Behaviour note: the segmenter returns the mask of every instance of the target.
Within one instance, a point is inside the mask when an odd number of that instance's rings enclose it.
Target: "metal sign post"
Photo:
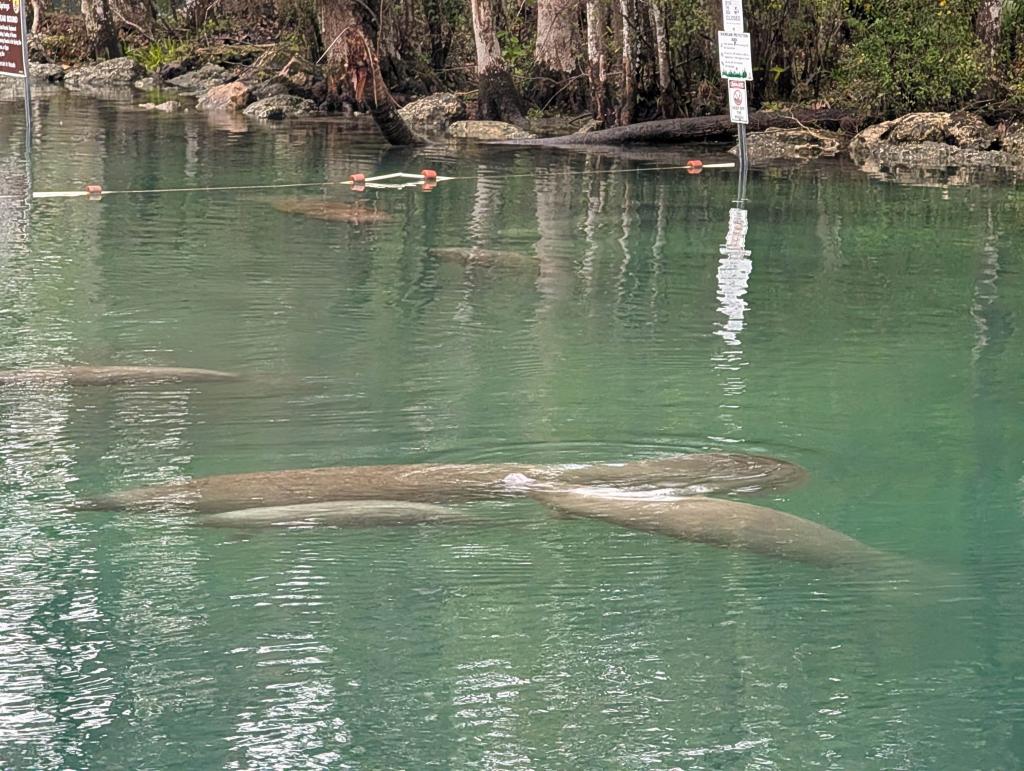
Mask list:
[[[26,131],[26,155],[31,156],[32,133],[31,93],[28,46],[26,32],[25,0],[0,0],[0,75],[23,78],[24,84],[24,96]]]
[[[737,125],[738,133],[738,145],[737,150],[741,174],[746,170],[748,160],[746,134],[746,127],[749,122],[747,99],[746,81],[751,80],[753,70],[749,35],[743,31],[744,22],[742,0],[722,0],[722,11],[724,31],[719,31],[718,40],[721,77],[727,80],[727,90],[731,121]]]

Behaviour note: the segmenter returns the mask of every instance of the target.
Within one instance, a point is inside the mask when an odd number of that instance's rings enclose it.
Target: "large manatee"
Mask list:
[[[0,385],[41,384],[64,384],[76,386],[135,384],[150,384],[187,382],[236,381],[241,377],[234,373],[204,369],[165,367],[133,366],[70,366],[57,368],[42,368],[0,372]]]
[[[597,488],[578,488],[570,490],[547,490],[536,488],[529,493],[532,497],[564,515],[602,520],[630,529],[666,535],[684,540],[728,548],[735,548],[801,562],[828,567],[876,563],[885,558],[884,554],[848,536],[811,521],[773,509],[732,500],[695,496],[625,494],[620,491]]]
[[[221,475],[124,491],[96,498],[89,503],[87,508],[106,510],[176,506],[196,512],[216,512],[236,509],[341,500],[378,499],[421,501],[430,503],[480,500],[524,495],[537,484],[554,483],[571,486],[603,484],[672,487],[688,492],[755,491],[798,485],[806,479],[806,472],[799,466],[769,457],[716,453],[680,455],[632,462],[566,465],[492,464],[428,464],[333,467]]]
[[[315,525],[343,527],[372,527],[429,524],[468,524],[477,521],[466,514],[444,506],[405,501],[377,500],[354,500],[253,508],[202,515],[195,519],[196,524],[211,527],[252,528],[284,526]]]

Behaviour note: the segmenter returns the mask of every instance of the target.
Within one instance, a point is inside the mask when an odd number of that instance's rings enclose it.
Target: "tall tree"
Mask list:
[[[591,108],[595,119],[603,126],[608,122],[608,93],[607,66],[605,42],[606,17],[605,8],[601,0],[586,0],[587,46],[588,67],[587,71],[590,90]]]
[[[418,145],[421,141],[408,127],[399,114],[394,100],[381,74],[378,56],[371,41],[375,38],[375,30],[380,5],[357,0],[316,0],[317,17],[322,41],[327,46],[323,58],[330,99],[337,101],[343,89],[356,104],[368,106],[371,115],[387,141],[395,145]]]
[[[503,59],[497,37],[491,0],[470,0],[477,60],[478,90],[478,117],[485,120],[501,120],[520,125],[526,123],[519,95],[507,64]]]
[[[637,35],[635,27],[636,21],[636,0],[619,0],[622,29],[622,70],[618,124],[627,125],[633,122],[636,104],[637,80]]]
[[[659,110],[663,117],[667,117],[671,110],[671,96],[670,92],[671,80],[668,40],[668,31],[665,16],[665,11],[662,6],[660,0],[652,0],[650,7],[651,24],[655,34],[655,46],[659,99]]]
[[[31,0],[32,18],[31,33],[36,34],[40,32],[44,16],[49,9],[49,0]]]
[[[109,0],[81,0],[81,9],[87,33],[96,58],[116,58],[122,56],[122,51],[113,22],[110,4]]]
[[[535,53],[536,60],[539,65],[554,74],[565,75],[575,71],[579,36],[578,32],[579,0],[537,0],[537,35]]]

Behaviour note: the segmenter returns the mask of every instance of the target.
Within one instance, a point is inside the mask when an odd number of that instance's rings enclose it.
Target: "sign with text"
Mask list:
[[[752,62],[750,38],[749,33],[737,33],[718,31],[718,42],[720,66],[720,76],[725,79],[736,80],[752,80]]]
[[[22,21],[23,17],[21,4],[24,0],[0,0],[0,75],[4,75],[21,77],[25,76],[25,65],[23,28]]]
[[[731,122],[739,124],[748,124],[749,120],[747,100],[747,96],[746,81],[740,80],[728,80],[728,86],[730,117]]]
[[[723,25],[724,31],[731,33],[742,33],[744,30],[744,22],[742,0],[722,0]]]

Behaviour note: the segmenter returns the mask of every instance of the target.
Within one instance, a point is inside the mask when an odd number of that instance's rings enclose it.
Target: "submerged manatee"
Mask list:
[[[204,515],[197,518],[196,523],[205,526],[247,528],[306,525],[321,525],[343,527],[371,527],[428,524],[466,524],[478,521],[463,513],[447,507],[406,501],[380,500],[357,500],[353,501],[338,501],[244,509]]]
[[[677,488],[686,492],[755,491],[803,483],[807,473],[799,466],[773,458],[719,453],[683,455],[624,463],[571,465],[485,464],[428,464],[334,467],[222,475],[124,491],[93,499],[88,508],[104,510],[159,507],[173,505],[197,512],[216,512],[260,506],[277,506],[326,501],[380,499],[432,502],[453,502],[493,499],[525,494],[536,485],[547,483],[570,485],[616,484],[625,486],[654,485]]]
[[[357,225],[390,222],[394,218],[388,213],[369,209],[358,203],[350,203],[310,197],[301,198],[286,198],[272,199],[271,204],[274,209],[283,213],[303,215],[310,218],[333,222],[344,222]]]
[[[873,564],[885,559],[886,555],[850,537],[821,525],[781,511],[736,501],[694,496],[623,494],[619,491],[597,488],[579,488],[571,490],[532,490],[530,496],[560,513],[573,517],[598,519],[628,528],[726,548],[735,548],[810,564],[830,567]]]
[[[57,368],[43,368],[0,372],[0,385],[12,385],[42,383],[64,384],[77,386],[135,384],[152,384],[182,382],[236,381],[241,379],[238,374],[213,370],[188,368],[136,366],[70,366]]]
[[[438,259],[449,262],[455,262],[479,265],[483,267],[537,265],[538,259],[530,254],[505,250],[496,250],[474,247],[437,247],[428,249],[428,254]]]

